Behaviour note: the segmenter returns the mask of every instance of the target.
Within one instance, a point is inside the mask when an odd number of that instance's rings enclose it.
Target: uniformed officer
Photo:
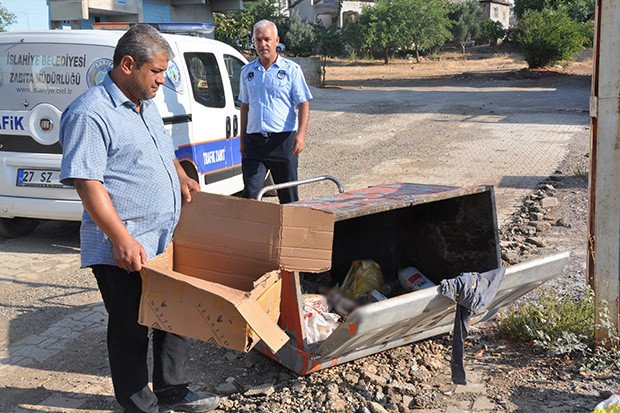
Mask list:
[[[305,137],[309,116],[309,101],[312,97],[299,65],[278,55],[276,49],[279,41],[276,24],[267,20],[260,20],[253,28],[253,40],[259,58],[243,67],[241,72],[240,87],[241,112],[240,116],[241,136],[240,151],[242,155],[242,169],[245,188],[243,197],[255,199],[263,186],[267,171],[270,170],[275,184],[297,180],[298,155],[305,148]],[[297,187],[278,190],[279,203],[286,203],[299,200]],[[299,119],[294,111],[298,107]]]

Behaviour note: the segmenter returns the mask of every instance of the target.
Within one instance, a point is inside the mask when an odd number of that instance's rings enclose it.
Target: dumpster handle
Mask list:
[[[263,195],[267,192],[273,190],[281,189],[296,186],[303,184],[315,182],[325,180],[329,180],[335,183],[338,187],[340,193],[344,192],[344,188],[338,180],[338,179],[332,176],[328,175],[322,176],[295,181],[288,182],[267,186],[260,190],[257,196],[257,200],[262,200]]]

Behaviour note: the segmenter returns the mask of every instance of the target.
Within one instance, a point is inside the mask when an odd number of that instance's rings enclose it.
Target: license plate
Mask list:
[[[16,186],[50,187],[62,187],[69,188],[69,186],[63,185],[60,181],[60,171],[58,170],[21,169],[18,169],[17,180]]]

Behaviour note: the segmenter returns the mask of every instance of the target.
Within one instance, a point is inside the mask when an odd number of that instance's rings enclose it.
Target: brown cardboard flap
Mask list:
[[[143,292],[140,303],[139,322],[148,326],[173,332],[241,351],[248,351],[258,342],[257,337],[263,340],[268,347],[276,351],[288,341],[288,337],[277,324],[279,316],[280,290],[281,286],[279,272],[274,271],[259,278],[256,291],[246,292],[217,283],[204,280],[153,265],[149,262],[143,268],[141,274],[143,281]]]
[[[288,335],[278,326],[276,322],[269,317],[255,300],[251,299],[247,299],[238,304],[237,310],[245,318],[251,328],[262,340],[274,354],[289,341]]]
[[[291,205],[282,207],[282,238],[279,255],[279,263],[282,268],[293,271],[321,272],[329,270],[331,263],[334,223],[334,213],[298,206]]]
[[[187,260],[199,260],[209,263],[208,269],[212,270],[258,277],[268,271],[278,268],[297,271],[320,272],[328,270],[331,266],[331,254],[333,239],[334,216],[333,212],[317,210],[307,207],[291,205],[282,205],[200,192],[193,192],[192,202],[183,206],[179,223],[175,231],[175,245],[192,248],[191,256],[186,254]],[[183,252],[179,252],[181,248],[175,248],[175,265],[186,265]]]

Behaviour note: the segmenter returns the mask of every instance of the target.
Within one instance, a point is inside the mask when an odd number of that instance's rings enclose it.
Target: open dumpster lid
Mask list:
[[[334,212],[336,221],[343,220],[390,210],[451,198],[491,191],[494,189],[491,185],[482,185],[470,187],[463,187],[406,183],[394,183],[374,186],[367,188],[338,194],[314,200],[296,202],[294,205],[306,206],[321,210]]]

